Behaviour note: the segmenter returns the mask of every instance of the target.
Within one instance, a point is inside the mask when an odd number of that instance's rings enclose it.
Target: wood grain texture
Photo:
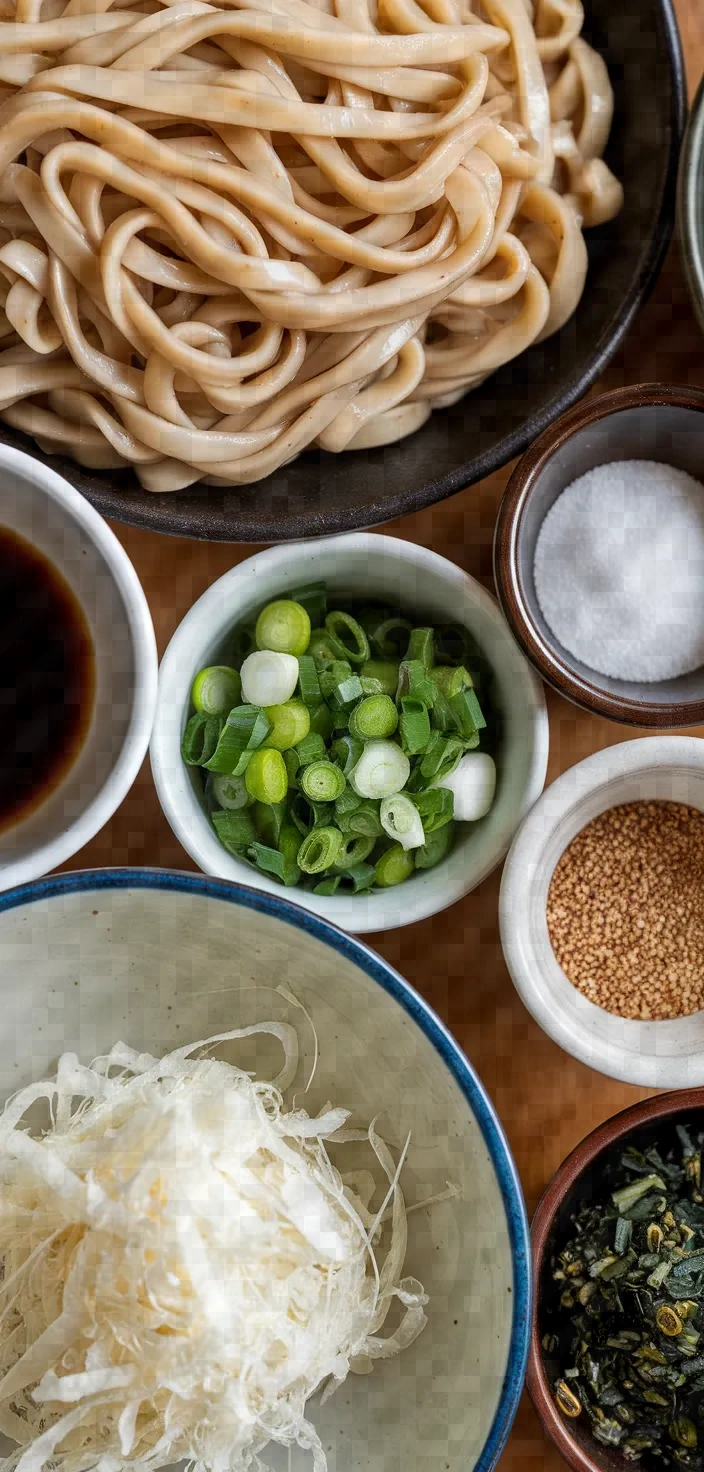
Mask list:
[[[432,920],[372,938],[377,949],[422,993],[448,1023],[478,1071],[498,1109],[520,1171],[530,1213],[561,1160],[588,1131],[609,1116],[649,1093],[607,1079],[569,1058],[539,1030],[519,1001],[504,966],[497,928],[498,873],[465,899]],[[658,379],[685,384],[704,383],[704,345],[690,309],[675,245],[653,295],[600,387]],[[223,572],[259,549],[173,539],[117,526],[115,530],[135,564],[151,605],[160,652],[195,599]],[[510,467],[439,505],[386,527],[385,531],[420,543],[451,559],[491,588],[491,555],[494,521]],[[66,868],[132,864],[192,869],[194,865],[175,840],[159,808],[147,763],[115,818]],[[648,733],[625,729],[585,714],[548,691],[551,734],[549,780],[580,759],[615,742]],[[566,1464],[544,1437],[525,1396],[499,1472],[559,1472]],[[695,89],[704,68],[704,0],[676,0],[691,92]]]

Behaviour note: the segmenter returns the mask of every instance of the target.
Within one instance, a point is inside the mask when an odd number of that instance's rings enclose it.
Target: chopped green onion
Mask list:
[[[344,644],[326,629],[322,628],[312,631],[307,653],[313,659],[319,673],[335,660],[347,660],[347,651]]]
[[[208,715],[227,715],[231,709],[239,703],[241,698],[241,677],[235,669],[223,665],[207,667],[198,672],[194,680],[191,693],[192,703],[196,711]]]
[[[344,790],[340,796],[335,800],[335,816],[338,821],[355,811],[363,804],[364,800],[347,784]]]
[[[254,751],[261,746],[269,730],[269,722],[263,711],[257,706],[247,704],[233,708],[222,728],[215,751],[205,765],[209,771],[239,776],[243,774]]]
[[[191,717],[186,726],[181,743],[181,756],[186,764],[192,766],[204,766],[216,750],[222,725],[221,719],[216,716],[207,716],[203,713],[197,713]]]
[[[412,627],[410,621],[398,616],[392,616],[383,620],[374,630],[370,631],[370,641],[376,653],[383,659],[393,659],[406,651]]]
[[[357,809],[349,813],[344,817],[337,820],[340,827],[344,826],[348,834],[356,834],[367,837],[378,838],[382,836],[384,831],[381,824],[379,813],[379,803],[371,800],[364,800]]]
[[[375,866],[375,881],[382,888],[391,887],[401,883],[408,879],[415,869],[414,860],[412,851],[407,851],[399,844],[394,844],[380,857]]]
[[[461,821],[477,821],[488,813],[493,803],[496,784],[496,767],[490,755],[486,752],[472,751],[464,755],[457,766],[450,773],[435,779],[434,785],[443,787],[453,794],[455,818]]]
[[[444,693],[438,688],[432,709],[431,722],[434,729],[444,733],[451,731],[456,733],[456,725],[447,699]]]
[[[428,708],[432,708],[436,698],[437,688],[434,682],[427,674],[420,660],[402,660],[399,669],[399,679],[396,696],[397,703],[405,696],[420,701]]]
[[[376,872],[374,866],[368,863],[360,862],[340,874],[340,888],[344,891],[356,894],[369,890],[376,880]]]
[[[266,845],[278,848],[280,836],[287,819],[286,805],[284,801],[273,803],[258,801],[251,807],[250,814],[255,826],[257,837]]]
[[[416,755],[426,752],[431,736],[430,718],[427,707],[419,700],[405,695],[401,700],[400,734],[403,750],[409,755]]]
[[[301,765],[306,766],[315,761],[326,758],[326,744],[322,737],[316,732],[310,732],[304,739],[297,744],[296,751]]]
[[[257,619],[255,633],[257,648],[262,651],[272,651],[297,656],[305,654],[311,637],[311,625],[308,613],[302,605],[292,600],[278,600],[271,603],[264,608]]]
[[[327,705],[324,703],[310,711],[311,734],[316,734],[322,737],[323,741],[329,741],[335,727],[335,718]]]
[[[314,659],[308,653],[298,658],[299,672],[299,688],[301,698],[307,707],[317,707],[323,699]]]
[[[342,876],[338,874],[336,875],[328,876],[313,887],[313,894],[329,897],[333,896],[337,891],[340,885]]]
[[[402,793],[383,799],[380,806],[380,820],[383,828],[390,837],[398,840],[404,849],[413,849],[423,846],[425,836],[422,821],[417,808],[408,796]]]
[[[408,780],[410,773],[410,760],[397,744],[387,740],[378,740],[367,743],[356,765],[348,777],[355,791],[362,797],[379,798],[391,795],[402,790]]]
[[[365,836],[349,834],[345,839],[340,855],[336,861],[334,866],[336,870],[343,871],[351,869],[365,861],[374,847],[376,840],[376,835]]]
[[[265,707],[265,712],[271,727],[264,744],[281,752],[297,745],[307,737],[310,729],[310,716],[307,708],[301,700],[292,699],[284,703]]]
[[[253,843],[249,851],[249,856],[262,870],[273,874],[289,887],[296,885],[300,878],[300,869],[297,862],[297,856],[300,845],[300,835],[292,824],[287,824],[282,828],[276,845],[268,845],[257,842]]]
[[[478,742],[478,731],[486,725],[477,697],[472,689],[465,689],[450,697],[448,702],[454,721],[460,735],[465,739],[474,741],[475,736]]]
[[[430,672],[434,663],[434,630],[430,627],[412,629],[405,657],[407,661],[419,661],[427,672]]]
[[[239,670],[244,660],[255,648],[254,630],[249,626],[241,626],[233,631],[227,641],[227,654],[232,663]]]
[[[273,875],[283,882],[286,865],[285,859],[278,850],[267,846],[255,840],[248,850],[248,855],[258,868]]]
[[[436,657],[439,665],[466,665],[468,657],[478,654],[473,638],[465,628],[457,624],[436,627],[435,631],[436,651]]]
[[[336,660],[320,674],[320,687],[323,695],[338,711],[350,705],[362,698],[363,692],[358,675],[353,673],[350,664],[345,660]]]
[[[386,694],[370,695],[361,701],[351,713],[349,727],[351,735],[363,741],[388,737],[394,734],[398,724],[398,712],[392,698]]]
[[[346,786],[346,779],[338,766],[326,759],[314,762],[305,767],[301,779],[301,788],[306,797],[312,801],[323,802],[331,802],[340,797]]]
[[[288,775],[282,755],[278,750],[266,748],[257,750],[253,753],[246,769],[245,776],[248,791],[255,801],[266,803],[277,803],[282,801],[288,789]]]
[[[333,610],[326,616],[325,627],[328,633],[338,639],[344,646],[347,658],[354,664],[360,665],[369,659],[370,653],[369,641],[366,634],[358,621],[349,614],[340,610]]]
[[[241,672],[243,699],[249,703],[262,707],[283,704],[291,698],[298,682],[299,674],[298,660],[292,655],[284,652],[256,651],[247,657],[243,664]]]
[[[464,744],[459,738],[452,736],[445,738],[435,732],[420,765],[420,773],[427,785],[435,784],[451,774],[457,766],[464,751]]]
[[[415,867],[420,870],[433,868],[445,858],[451,848],[456,827],[452,821],[442,827],[430,833],[426,832],[426,840],[422,847],[415,851]]]
[[[212,817],[212,822],[220,842],[227,851],[236,855],[242,855],[246,850],[256,839],[256,834],[253,822],[248,812],[213,812]]]
[[[298,864],[305,873],[312,874],[322,873],[335,863],[342,849],[343,839],[339,829],[332,827],[313,828],[302,843],[298,852]]]
[[[294,601],[302,606],[308,614],[312,628],[320,627],[324,622],[327,609],[327,590],[324,582],[316,582],[299,589],[292,591],[291,596]]]
[[[235,776],[230,774],[216,773],[209,779],[213,798],[218,807],[231,811],[236,811],[248,806],[250,799],[243,776]]]
[[[386,694],[395,699],[398,682],[399,665],[397,661],[388,660],[384,661],[370,659],[364,663],[359,672],[364,694]]]
[[[295,748],[289,748],[282,753],[288,777],[289,788],[297,786],[297,779],[301,764],[300,756]]]
[[[454,811],[454,801],[452,793],[446,788],[438,787],[414,794],[412,799],[421,817],[426,836],[446,825],[452,820]]]
[[[429,672],[434,682],[448,699],[464,690],[472,687],[472,677],[464,666],[437,666]]]
[[[337,738],[333,743],[330,749],[330,758],[338,764],[347,778],[362,755],[364,748],[364,744],[349,733],[345,733]]]

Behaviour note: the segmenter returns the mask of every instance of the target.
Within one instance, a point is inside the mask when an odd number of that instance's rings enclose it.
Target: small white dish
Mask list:
[[[276,898],[194,874],[119,868],[53,876],[0,897],[0,953],[6,973],[22,982],[7,989],[0,1041],[0,1106],[21,1087],[47,1076],[64,1050],[88,1062],[120,1040],[156,1055],[233,1028],[271,1019],[295,1024],[302,1053],[291,1096],[298,1098],[313,1065],[314,1041],[307,1019],[274,990],[283,981],[308,1010],[317,1034],[319,1060],[305,1106],[312,1116],[329,1100],[353,1110],[355,1124],[378,1118],[377,1128],[395,1152],[412,1136],[401,1183],[409,1206],[444,1190],[450,1180],[459,1194],[409,1215],[405,1273],[420,1278],[429,1296],[428,1323],[414,1344],[367,1375],[353,1375],[323,1406],[315,1396],[310,1412],[334,1472],[491,1472],[501,1455],[523,1387],[531,1316],[530,1242],[521,1186],[496,1112],[469,1061],[435,1014],[401,976],[363,944],[290,903],[284,890]],[[278,1046],[261,1037],[227,1046],[222,1056],[265,1079],[281,1067]],[[276,1472],[312,1472],[311,1453],[273,1447],[262,1458]]]
[[[92,719],[78,755],[58,785],[26,817],[0,831],[0,891],[39,877],[72,857],[107,823],[133,784],[148,748],[156,699],[158,664],[154,631],[144,592],[129,558],[112,531],[81,494],[42,462],[6,446],[0,446],[0,523],[31,543],[60,571],[82,607],[95,651],[95,693]]]
[[[595,1070],[625,1082],[656,1089],[683,1088],[704,1085],[704,1010],[680,1019],[644,1022],[617,1017],[596,1006],[570,983],[554,956],[547,929],[546,906],[550,882],[558,859],[578,832],[599,814],[616,805],[641,800],[669,800],[704,810],[704,742],[700,738],[661,735],[624,742],[601,751],[570,768],[546,790],[516,835],[504,868],[500,896],[500,934],[507,967],[526,1007],[545,1032],[567,1052]]]
[[[460,622],[471,632],[492,668],[503,727],[497,762],[499,773],[496,799],[488,817],[477,824],[460,825],[452,853],[436,869],[417,873],[401,886],[365,896],[321,897],[297,888],[285,892],[293,901],[359,934],[413,923],[447,907],[479,884],[502,860],[520,821],[543,789],[547,761],[548,727],[542,687],[519,650],[494,599],[478,583],[449,561],[422,547],[392,537],[363,533],[275,547],[256,555],[226,573],[196,602],[176,631],[162,661],[151,754],[153,776],[162,808],[179,841],[204,872],[250,885],[280,897],[282,886],[227,853],[219,842],[204,807],[193,772],[181,761],[180,744],[190,707],[190,686],[199,668],[216,661],[227,634],[272,599],[313,581],[323,581],[341,597],[382,599],[429,622]]]

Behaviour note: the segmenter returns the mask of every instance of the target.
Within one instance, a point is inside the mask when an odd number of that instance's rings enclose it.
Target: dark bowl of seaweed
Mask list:
[[[611,1118],[586,1137],[560,1166],[541,1199],[531,1227],[535,1294],[527,1388],[544,1429],[574,1472],[622,1472],[633,1465],[647,1472],[670,1468],[704,1472],[704,1186],[702,1162],[704,1143],[704,1088],[658,1095]]]

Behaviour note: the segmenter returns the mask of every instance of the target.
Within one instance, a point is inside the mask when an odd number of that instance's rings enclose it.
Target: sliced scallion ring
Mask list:
[[[299,679],[298,660],[288,652],[256,651],[245,659],[241,671],[243,701],[262,707],[283,704],[292,697]]]
[[[213,799],[219,808],[230,811],[236,811],[247,807],[251,799],[243,776],[235,776],[222,773],[216,773],[211,776],[210,782]]]
[[[397,744],[388,740],[379,740],[367,742],[361,756],[351,773],[349,779],[355,791],[362,797],[378,799],[400,792],[407,783],[410,773],[410,760]]]
[[[300,785],[303,792],[310,801],[317,802],[333,802],[342,795],[346,786],[346,780],[343,773],[338,766],[325,759],[313,762],[305,767],[301,776]]]
[[[265,713],[270,723],[271,728],[266,738],[265,745],[283,752],[297,745],[308,737],[310,729],[310,716],[307,708],[301,700],[292,699],[286,702],[265,707]]]
[[[245,777],[248,792],[255,801],[270,804],[282,802],[288,789],[288,774],[282,755],[277,749],[261,748],[254,751],[246,768]]]
[[[395,844],[380,857],[375,866],[375,876],[377,885],[382,888],[391,887],[401,883],[408,879],[414,871],[414,859],[412,851],[407,851],[399,844]]]
[[[344,839],[338,828],[331,827],[313,828],[300,845],[298,853],[298,865],[305,873],[312,874],[321,873],[334,865],[342,849]]]
[[[341,610],[333,610],[325,617],[325,629],[344,646],[346,658],[353,664],[360,665],[369,659],[370,655],[369,641],[364,630],[356,619],[351,615]]]
[[[351,714],[349,724],[350,735],[364,741],[387,738],[394,734],[398,724],[399,717],[395,703],[388,694],[373,694],[360,701]]]
[[[407,850],[421,847],[426,840],[422,821],[417,808],[410,798],[401,793],[382,799],[380,807],[380,821],[387,835],[396,840]]]
[[[191,693],[192,703],[196,711],[208,715],[226,715],[241,702],[241,677],[235,669],[224,665],[206,667],[198,672],[194,680]]]
[[[305,608],[299,603],[289,600],[277,600],[267,605],[258,616],[255,631],[256,647],[261,651],[273,651],[294,656],[304,655],[308,647],[311,634],[310,618]]]

